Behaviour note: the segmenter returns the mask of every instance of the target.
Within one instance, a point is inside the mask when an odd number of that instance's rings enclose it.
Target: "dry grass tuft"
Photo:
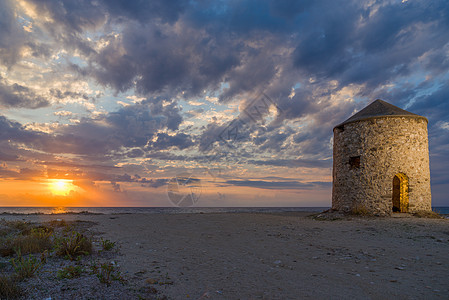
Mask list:
[[[433,211],[418,211],[413,213],[413,216],[420,218],[427,218],[438,219],[442,219],[443,217],[439,214]]]
[[[33,228],[33,224],[29,222],[16,220],[14,221],[8,221],[2,220],[1,225],[7,226],[8,227],[21,233],[26,234]]]
[[[13,239],[11,243],[13,249],[20,249],[21,253],[25,254],[34,253],[41,253],[47,250],[52,249],[53,245],[51,240],[51,236],[52,232],[47,229],[38,227],[40,228],[35,228],[31,229],[28,235],[20,235]]]
[[[365,206],[362,205],[358,205],[351,210],[351,214],[353,215],[362,216],[370,216],[372,215]]]
[[[4,226],[5,227],[0,228],[0,237],[5,237],[9,235],[9,234],[13,232],[13,229],[12,229],[8,227]]]
[[[14,299],[19,298],[22,294],[22,292],[15,279],[5,275],[1,274],[0,277],[0,299]]]
[[[0,256],[3,257],[12,256],[15,252],[12,243],[12,239],[10,238],[0,238]]]

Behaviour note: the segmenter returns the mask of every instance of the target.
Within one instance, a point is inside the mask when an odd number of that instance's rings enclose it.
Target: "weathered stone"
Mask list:
[[[431,198],[428,144],[427,119],[403,110],[381,100],[377,100],[347,120],[334,128],[333,180],[332,203],[332,208],[336,210],[347,211],[361,210],[373,213],[393,213],[393,207],[400,211],[414,212],[424,210],[431,211]],[[395,188],[393,182],[396,175],[396,183]]]

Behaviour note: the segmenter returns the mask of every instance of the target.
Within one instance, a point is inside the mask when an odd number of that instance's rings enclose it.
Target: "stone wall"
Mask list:
[[[431,210],[431,200],[427,120],[422,117],[383,116],[367,119],[345,124],[334,129],[333,174],[332,209],[347,211],[363,209],[373,213],[383,214],[392,212],[392,203],[393,181],[394,176],[399,173],[405,174],[408,178],[409,184],[409,212],[421,210]]]

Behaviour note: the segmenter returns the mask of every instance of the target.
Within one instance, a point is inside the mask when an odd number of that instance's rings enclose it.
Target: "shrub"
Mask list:
[[[0,272],[3,268],[4,270],[9,264],[7,262],[1,261],[0,262]]]
[[[55,239],[56,255],[68,258],[68,259],[72,260],[82,255],[88,255],[92,253],[92,241],[88,238],[82,234],[78,232],[73,232],[67,236],[60,237]]]
[[[4,228],[3,225],[1,229],[0,227],[0,237],[5,237],[9,235],[13,230],[14,229],[5,226]]]
[[[16,220],[14,221],[5,221],[3,220],[2,224],[11,228],[14,229],[18,230],[22,232],[26,232],[30,230],[32,228],[32,224],[29,222]]]
[[[107,240],[101,239],[101,243],[103,251],[108,251],[112,250],[115,246],[115,242],[113,242],[109,240],[105,239]]]
[[[14,253],[14,249],[13,247],[11,238],[0,238],[0,255],[1,257],[12,256]]]
[[[52,247],[52,243],[50,238],[52,233],[48,229],[42,228],[32,228],[28,235],[20,235],[15,238],[12,242],[12,247],[15,249],[20,249],[21,253],[25,254],[34,253],[40,253],[46,250],[50,250]]]
[[[42,267],[43,263],[37,260],[37,258],[36,258],[31,255],[27,258],[24,258],[21,254],[19,250],[18,253],[18,257],[16,258],[11,259],[11,262],[16,272],[16,274],[19,280],[21,280],[25,278],[28,278],[33,277],[36,272],[38,272],[41,267]]]
[[[1,274],[0,277],[0,299],[15,299],[21,296],[22,292],[20,288],[17,283],[17,281],[9,276],[8,276]]]
[[[91,273],[92,275],[96,275],[100,282],[109,285],[111,284],[112,280],[116,280],[122,282],[124,284],[125,280],[122,276],[120,271],[118,271],[116,266],[112,263],[104,263],[99,266],[95,263],[94,264],[90,266],[92,272]]]
[[[57,278],[60,279],[70,279],[80,277],[80,276],[84,271],[82,267],[80,266],[68,266],[58,271],[57,274]]]
[[[111,276],[114,271],[114,266],[111,264],[102,264],[98,269],[97,273],[97,277],[98,277],[101,283],[105,283],[109,285],[111,282]]]

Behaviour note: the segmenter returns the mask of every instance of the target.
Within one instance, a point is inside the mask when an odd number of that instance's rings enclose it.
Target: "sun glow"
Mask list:
[[[74,189],[74,187],[72,183],[72,180],[58,179],[56,180],[51,180],[50,184],[50,188],[52,192],[53,195],[60,195],[64,196],[68,194],[70,191]]]

